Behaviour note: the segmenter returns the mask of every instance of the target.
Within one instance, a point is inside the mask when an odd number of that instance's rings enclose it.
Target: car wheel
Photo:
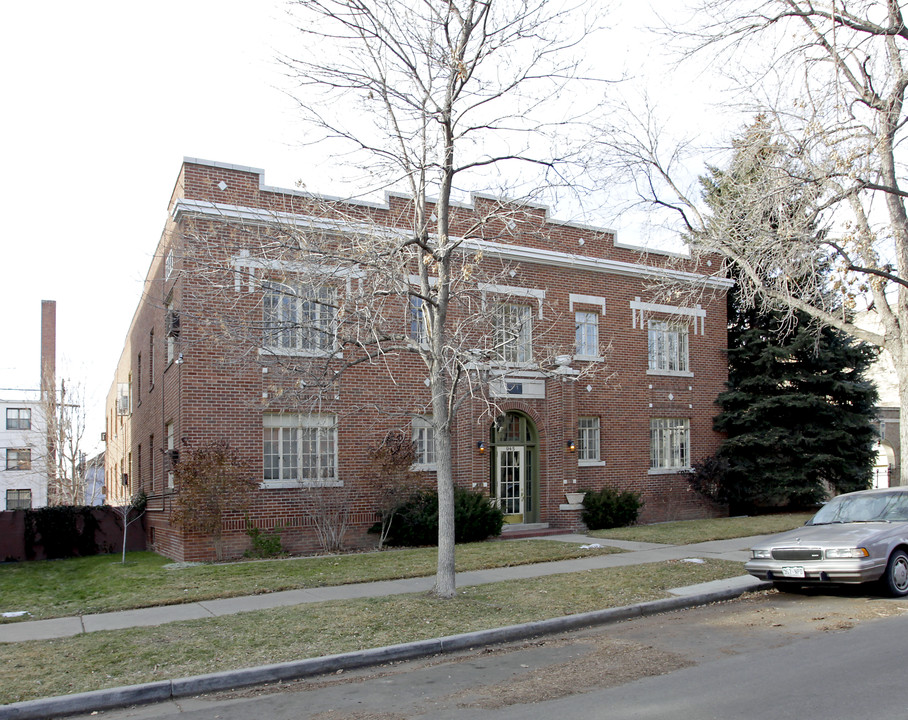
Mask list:
[[[905,551],[897,550],[890,557],[883,580],[888,591],[893,597],[902,597],[908,595],[908,555]]]

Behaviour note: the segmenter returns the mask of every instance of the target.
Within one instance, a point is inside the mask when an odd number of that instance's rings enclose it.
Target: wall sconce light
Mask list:
[[[477,449],[479,454],[484,454],[486,451],[486,443],[482,441],[478,441],[480,442],[477,442]]]
[[[566,451],[569,452],[575,452],[576,448],[576,446],[574,440],[568,440],[566,444]]]

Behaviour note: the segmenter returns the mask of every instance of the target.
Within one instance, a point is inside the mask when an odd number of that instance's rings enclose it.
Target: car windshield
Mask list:
[[[841,496],[834,498],[821,508],[808,524],[814,525],[831,523],[908,521],[908,493],[902,492],[874,493]]]

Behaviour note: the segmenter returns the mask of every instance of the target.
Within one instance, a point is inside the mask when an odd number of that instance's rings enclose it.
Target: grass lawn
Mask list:
[[[436,572],[437,552],[434,547],[333,556],[199,565],[168,568],[172,561],[150,552],[128,553],[126,565],[120,563],[120,554],[47,561],[0,564],[0,612],[25,611],[31,613],[20,620],[40,619],[191,602],[209,599],[360,582],[429,576]],[[502,567],[581,557],[619,551],[609,548],[582,550],[578,545],[546,540],[515,540],[504,542],[471,543],[456,546],[457,571]],[[0,623],[20,621],[0,618]]]
[[[158,627],[92,633],[58,640],[0,644],[0,704],[312,657],[496,627],[661,598],[667,589],[741,574],[741,563],[709,560],[704,565],[674,561],[459,588],[456,599],[444,601],[423,594],[304,605],[194,621],[172,623]],[[499,544],[521,547],[517,541]]]
[[[594,531],[587,534],[593,537],[678,545],[756,535],[772,534],[799,527],[812,517],[814,513],[792,513],[746,517],[722,518],[671,522]]]

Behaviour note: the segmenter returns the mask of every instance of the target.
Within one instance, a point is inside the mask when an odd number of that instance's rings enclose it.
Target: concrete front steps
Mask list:
[[[551,528],[548,523],[516,523],[512,524],[504,524],[500,538],[504,540],[540,537],[569,534],[571,530],[563,528]]]

